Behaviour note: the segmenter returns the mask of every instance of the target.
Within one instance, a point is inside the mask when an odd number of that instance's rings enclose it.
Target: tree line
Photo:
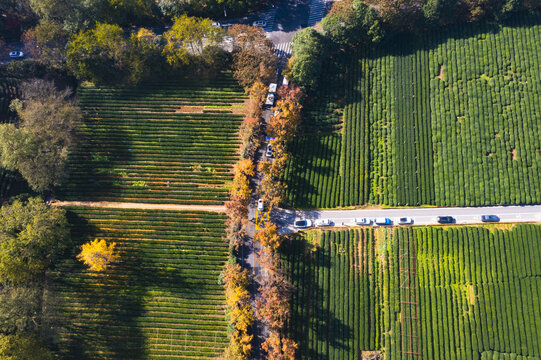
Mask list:
[[[392,40],[395,35],[406,33],[413,35],[428,31],[437,27],[458,23],[472,22],[483,20],[500,22],[520,11],[534,11],[541,8],[541,2],[533,0],[343,0],[334,3],[330,12],[322,20],[318,29],[305,28],[294,35],[292,47],[293,53],[288,69],[290,77],[294,82],[306,89],[316,90],[323,61],[345,51],[349,47],[369,46],[384,41]]]
[[[172,18],[184,15],[218,18],[219,19],[242,15],[266,6],[273,0],[73,0],[69,1],[61,0],[1,0],[0,5],[0,38],[12,41],[17,39],[21,34],[21,30],[38,24],[44,26],[58,26],[71,35],[89,29],[99,22],[104,23],[116,24],[122,26],[143,25],[159,25],[170,22]]]

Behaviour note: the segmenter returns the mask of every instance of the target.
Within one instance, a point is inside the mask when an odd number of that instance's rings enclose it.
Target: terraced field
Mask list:
[[[227,258],[228,246],[224,236],[224,216],[215,213],[130,210],[90,208],[67,208],[74,239],[72,251],[51,274],[47,302],[57,335],[58,355],[63,359],[211,359],[220,355],[228,342],[224,290],[218,283],[218,276]],[[80,244],[98,238],[116,242],[120,253],[120,260],[109,269],[105,275],[93,276],[75,257]]]
[[[297,290],[293,297],[290,331],[299,346],[298,359],[355,359],[363,351],[382,351],[388,359],[435,359],[442,360],[465,359],[539,359],[541,355],[541,308],[537,300],[541,295],[541,225],[498,225],[480,227],[470,226],[390,228],[331,231],[310,231],[295,239],[283,248],[285,262]]]
[[[223,76],[210,82],[203,79],[197,82],[175,81],[141,85],[137,88],[85,87],[78,90],[79,103],[85,115],[80,127],[81,144],[72,154],[69,165],[70,176],[58,197],[63,200],[112,201],[194,204],[222,204],[228,197],[226,183],[232,179],[231,169],[238,156],[238,129],[243,117],[244,92],[230,76]]]
[[[442,206],[472,206],[506,204],[541,204],[541,141],[541,106],[538,100],[541,96],[541,24],[538,16],[519,16],[500,28],[490,24],[474,24],[448,28],[416,38],[409,36],[378,47],[352,50],[343,56],[334,69],[328,64],[319,100],[309,104],[304,124],[305,138],[293,143],[289,151],[295,155],[286,171],[290,205],[300,208],[328,208],[367,204],[398,206],[416,206],[426,204]],[[343,128],[337,133],[336,117],[340,112],[337,106],[343,108]]]

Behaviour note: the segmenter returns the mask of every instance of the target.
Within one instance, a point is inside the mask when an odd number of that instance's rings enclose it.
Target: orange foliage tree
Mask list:
[[[283,337],[276,331],[271,331],[268,337],[262,345],[262,347],[267,353],[266,359],[271,360],[295,360],[295,352],[297,348],[297,344],[293,340]]]
[[[274,52],[274,47],[271,40],[267,38],[264,30],[259,27],[240,24],[237,24],[230,27],[229,34],[234,39],[233,52],[233,63],[234,75],[242,86],[249,87],[256,82],[268,83],[274,78],[277,62],[277,58]]]
[[[234,166],[234,176],[233,183],[231,189],[231,195],[237,197],[243,201],[248,202],[251,192],[249,178],[255,174],[255,168],[253,163],[251,159],[242,159]]]
[[[249,360],[252,350],[251,343],[253,336],[248,334],[248,330],[252,326],[254,319],[254,314],[250,299],[250,295],[247,289],[250,282],[250,278],[248,270],[242,270],[239,264],[235,264],[227,263],[222,273],[226,296],[226,302],[230,324],[234,330],[230,339],[230,344],[225,353],[224,357],[227,359]]]
[[[254,237],[254,240],[258,242],[263,246],[268,247],[273,251],[277,250],[281,243],[282,238],[278,233],[278,229],[276,225],[270,222],[267,222],[264,228],[257,232]]]

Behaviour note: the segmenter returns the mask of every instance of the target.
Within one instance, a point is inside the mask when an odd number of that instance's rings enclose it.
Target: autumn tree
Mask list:
[[[246,113],[248,117],[260,118],[262,114],[262,107],[266,98],[267,92],[267,88],[261,81],[257,81],[248,89],[249,99],[249,103],[246,109]]]
[[[233,60],[234,75],[241,85],[247,88],[251,87],[255,82],[270,83],[275,76],[277,62],[277,58],[274,52],[274,47],[271,40],[266,37],[266,33],[261,27],[238,24],[231,26],[229,34],[233,39]]]
[[[106,270],[112,262],[118,261],[119,255],[115,251],[116,243],[114,242],[108,244],[105,240],[96,239],[88,243],[82,245],[82,251],[77,256],[78,259],[88,266],[91,271],[96,272],[102,272]]]
[[[295,360],[295,353],[297,348],[297,344],[292,340],[282,336],[280,332],[274,331],[270,331],[269,336],[265,340],[262,345],[262,349],[266,352],[266,360]]]
[[[73,148],[75,141],[74,123],[82,116],[79,107],[70,99],[71,91],[67,89],[62,91],[57,90],[54,83],[42,80],[33,80],[22,85],[22,97],[12,102],[11,109],[15,110],[20,119],[18,126],[11,124],[0,125],[0,163],[4,168],[19,172],[33,189],[39,192],[43,192],[60,183],[64,175],[64,169],[69,150]]]
[[[282,238],[278,233],[278,229],[276,225],[271,222],[267,222],[263,228],[259,231],[255,233],[254,238],[255,241],[259,242],[262,246],[269,247],[271,251],[276,251],[281,244]]]
[[[243,244],[246,236],[246,232],[245,228],[248,222],[248,208],[245,199],[235,196],[231,196],[230,200],[225,203],[226,212],[227,217],[226,224],[226,234],[230,243],[236,250]]]
[[[69,33],[64,29],[60,23],[49,21],[43,21],[34,27],[24,32],[21,38],[25,45],[25,52],[29,54],[34,58],[51,67],[60,68],[64,66],[65,58],[65,46],[68,41]]]
[[[234,176],[231,191],[232,196],[235,196],[244,201],[248,201],[251,193],[249,178],[255,174],[255,167],[251,159],[242,159],[235,165],[234,170]]]
[[[252,348],[251,343],[253,336],[248,334],[249,329],[252,325],[254,320],[254,313],[251,304],[251,299],[250,294],[247,289],[250,283],[250,272],[246,269],[243,270],[238,264],[227,263],[222,273],[222,278],[224,283],[226,298],[227,312],[233,332],[230,338],[230,343],[225,353],[224,358],[234,360],[248,360],[252,352]]]
[[[12,204],[1,206],[0,211],[0,283],[9,282],[13,284],[18,284],[35,280],[42,275],[63,248],[69,237],[69,229],[64,210],[60,208],[47,206],[41,199],[32,198],[27,201],[16,200]]]

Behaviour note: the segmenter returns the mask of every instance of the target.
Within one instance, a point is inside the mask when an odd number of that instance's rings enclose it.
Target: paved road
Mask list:
[[[368,218],[373,219],[377,217],[385,217],[389,218],[396,224],[399,217],[411,217],[414,221],[414,225],[432,225],[437,224],[436,216],[451,216],[455,218],[457,224],[468,224],[481,223],[480,219],[481,215],[496,215],[500,218],[500,222],[541,222],[541,205],[535,205],[533,206],[512,206],[490,207],[417,208],[373,209],[345,210],[279,210],[275,212],[274,216],[281,226],[282,233],[289,233],[297,230],[292,226],[296,219],[330,219],[334,224],[334,226],[354,226],[354,218]]]

